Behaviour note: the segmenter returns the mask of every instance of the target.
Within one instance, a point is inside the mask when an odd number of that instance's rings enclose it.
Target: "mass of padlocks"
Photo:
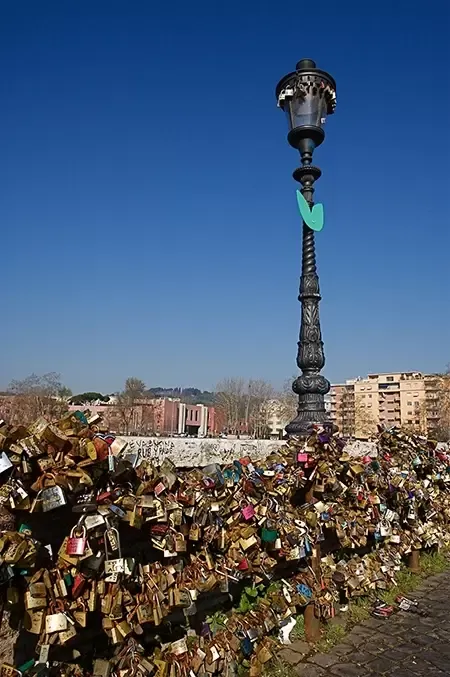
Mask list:
[[[330,618],[340,600],[390,588],[404,556],[413,550],[446,545],[450,542],[450,456],[446,448],[424,438],[392,430],[380,433],[375,443],[359,449],[317,428],[306,441],[291,441],[262,462],[243,457],[229,465],[179,470],[167,459],[158,467],[138,454],[128,454],[126,440],[108,435],[82,412],[75,412],[54,423],[41,419],[29,427],[0,425],[0,582],[6,610],[21,613],[20,632],[27,635],[26,650],[16,651],[15,666],[23,674],[183,677],[234,676],[246,671],[256,677],[274,654],[274,636],[306,607],[313,605],[316,616]]]

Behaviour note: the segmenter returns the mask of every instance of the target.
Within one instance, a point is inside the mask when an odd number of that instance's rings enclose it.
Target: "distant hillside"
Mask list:
[[[191,387],[182,389],[178,387],[174,388],[153,387],[147,390],[145,394],[151,397],[167,397],[180,398],[182,402],[193,404],[197,404],[212,405],[214,402],[214,393],[209,391],[203,391],[199,389]]]

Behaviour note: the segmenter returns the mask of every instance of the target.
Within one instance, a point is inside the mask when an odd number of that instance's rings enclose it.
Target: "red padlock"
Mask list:
[[[112,492],[110,491],[103,491],[105,492],[101,492],[97,497],[97,503],[102,503],[111,498],[112,494]]]
[[[86,579],[82,574],[78,573],[77,573],[74,579],[74,580],[72,588],[72,598],[75,599],[83,592],[86,583]]]
[[[81,527],[74,527],[71,531],[70,536],[67,541],[66,552],[69,555],[83,555],[85,551],[86,547],[87,540],[86,535],[86,530],[83,526]]]
[[[166,489],[165,485],[161,482],[159,482],[154,488],[154,492],[156,496],[158,496]]]

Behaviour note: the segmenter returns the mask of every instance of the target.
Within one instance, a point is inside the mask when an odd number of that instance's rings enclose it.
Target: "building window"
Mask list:
[[[412,406],[412,402],[410,401],[408,401],[407,404],[407,406]]]
[[[368,394],[368,398],[372,398],[372,394]]]
[[[387,382],[392,382],[394,381],[394,377],[392,376],[387,376],[386,379]]]
[[[195,420],[198,421],[198,415],[199,413],[197,409],[195,412]]]
[[[414,397],[418,397],[419,394],[418,393],[414,393]]]

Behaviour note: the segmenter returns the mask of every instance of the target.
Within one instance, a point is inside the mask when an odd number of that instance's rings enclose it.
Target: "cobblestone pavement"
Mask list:
[[[426,612],[427,616],[402,611],[386,619],[370,618],[354,628],[342,641],[328,653],[316,654],[307,657],[303,654],[305,643],[298,642],[283,650],[285,660],[295,666],[295,672],[302,677],[372,677],[379,675],[398,677],[430,677],[450,675],[450,571],[429,578],[410,597],[419,601],[419,609]]]

